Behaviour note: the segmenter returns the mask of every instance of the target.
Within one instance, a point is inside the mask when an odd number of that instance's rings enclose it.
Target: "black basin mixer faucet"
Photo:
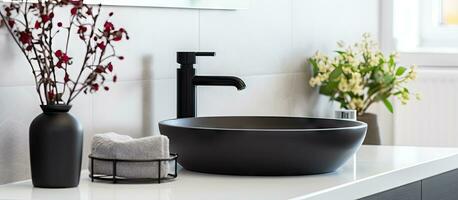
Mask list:
[[[177,69],[177,118],[196,117],[196,86],[234,86],[239,90],[243,90],[246,86],[244,82],[240,78],[231,76],[196,76],[195,71],[194,64],[196,64],[196,57],[201,56],[215,56],[215,52],[177,52],[177,62],[180,64],[180,68]]]

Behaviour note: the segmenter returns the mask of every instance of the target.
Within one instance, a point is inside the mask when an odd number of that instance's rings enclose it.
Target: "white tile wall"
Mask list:
[[[153,120],[150,122],[153,128],[153,134],[159,134],[158,122],[164,120],[171,119],[176,117],[176,79],[162,79],[160,80],[154,80],[151,87],[153,96],[152,97],[152,106]]]
[[[199,28],[199,10],[171,9],[136,8],[109,8],[116,11],[113,20],[117,24],[124,24],[129,33],[130,40],[117,51],[121,52],[125,52],[126,60],[118,70],[120,80],[144,80],[170,78],[175,78],[176,58],[176,52],[184,50],[194,50],[198,49]]]
[[[125,134],[137,137],[143,137],[151,134],[150,122],[144,122],[152,119],[151,107],[152,101],[144,101],[151,98],[150,81],[130,81],[128,82],[122,82],[118,83],[108,92],[101,92],[94,96],[93,107],[93,111],[94,131],[99,133],[104,132],[108,132],[115,130],[121,134]]]
[[[329,0],[312,1],[296,0],[292,0],[293,4],[292,12],[293,30],[292,35],[293,41],[293,53],[298,57],[295,61],[302,63],[305,58],[319,50],[326,53],[333,53],[337,41],[341,40],[350,43],[357,41],[361,38],[361,34],[365,32],[370,32],[373,36],[378,36],[378,0],[347,0],[343,1]]]
[[[290,65],[292,52],[291,45],[291,29],[292,25],[291,14],[291,1],[267,0],[262,1],[254,1],[251,9],[234,12],[206,11],[201,11],[200,18],[200,50],[214,50],[218,53],[215,59],[202,58],[200,70],[204,73],[213,73],[242,75],[267,74],[289,72],[294,71]]]
[[[198,74],[231,75],[240,76],[247,83],[247,89],[242,91],[229,87],[198,87],[198,114],[202,116],[207,115],[261,115],[330,116],[332,105],[326,98],[318,96],[315,90],[309,88],[306,80],[305,59],[318,49],[329,52],[334,48],[337,40],[354,41],[364,32],[378,33],[378,0],[325,0],[315,1],[293,0],[253,0],[252,6],[249,10],[226,11],[118,7],[105,7],[105,12],[115,10],[115,22],[125,25],[132,39],[118,50],[126,56],[126,61],[116,66],[120,81],[111,87],[110,91],[80,98],[75,103],[72,112],[85,126],[85,158],[88,152],[90,137],[96,133],[112,131],[139,137],[158,133],[158,121],[175,117],[176,105],[175,52],[183,50],[209,50],[218,52],[215,58],[208,57],[199,59],[197,68]],[[0,183],[28,178],[28,126],[34,116],[39,115],[38,100],[33,91],[33,82],[25,61],[5,34],[0,34]]]
[[[33,78],[30,67],[28,65],[19,48],[15,46],[15,43],[11,40],[9,35],[5,34],[0,34],[0,61],[1,59],[0,66],[0,86],[10,86],[27,85],[31,85],[34,83]]]
[[[290,76],[286,75],[261,75],[257,76],[243,77],[244,81],[248,87],[244,90],[240,91],[233,87],[202,87],[198,88],[198,101],[197,105],[198,111],[198,115],[202,116],[221,115],[288,115],[290,103],[289,97],[291,85]]]

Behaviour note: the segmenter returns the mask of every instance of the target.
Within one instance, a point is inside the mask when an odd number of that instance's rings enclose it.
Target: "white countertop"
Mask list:
[[[156,200],[215,200],[258,199],[264,200],[295,199],[354,199],[363,197],[403,185],[458,168],[458,149],[444,148],[369,146],[363,146],[358,152],[355,159],[351,160],[337,172],[328,174],[308,176],[284,177],[250,177],[217,175],[197,173],[184,170],[179,172],[179,176],[175,181],[159,184],[114,184],[99,182],[91,183],[86,172],[83,172],[81,183],[78,188],[68,189],[45,189],[33,188],[30,181],[26,181],[0,186],[0,200]]]

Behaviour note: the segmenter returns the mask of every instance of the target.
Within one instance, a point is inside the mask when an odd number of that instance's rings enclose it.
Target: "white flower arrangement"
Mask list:
[[[377,102],[382,101],[390,112],[393,112],[393,107],[389,97],[395,96],[400,100],[402,104],[406,104],[412,95],[405,85],[408,82],[416,79],[416,73],[415,66],[408,67],[398,66],[397,61],[400,56],[396,53],[392,53],[386,57],[381,51],[377,43],[371,38],[370,34],[365,33],[361,42],[347,46],[342,42],[338,42],[337,56],[332,58],[318,52],[308,60],[312,67],[312,77],[308,83],[313,87],[320,87],[320,93],[327,96],[332,100],[340,103],[341,108],[355,110],[360,114],[364,114],[371,105]],[[419,99],[418,93],[414,95]]]

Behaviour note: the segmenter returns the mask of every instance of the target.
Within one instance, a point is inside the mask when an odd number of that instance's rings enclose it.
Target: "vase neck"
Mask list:
[[[42,105],[40,106],[44,113],[66,113],[70,111],[72,107],[71,105],[61,104],[56,104],[54,105]]]

